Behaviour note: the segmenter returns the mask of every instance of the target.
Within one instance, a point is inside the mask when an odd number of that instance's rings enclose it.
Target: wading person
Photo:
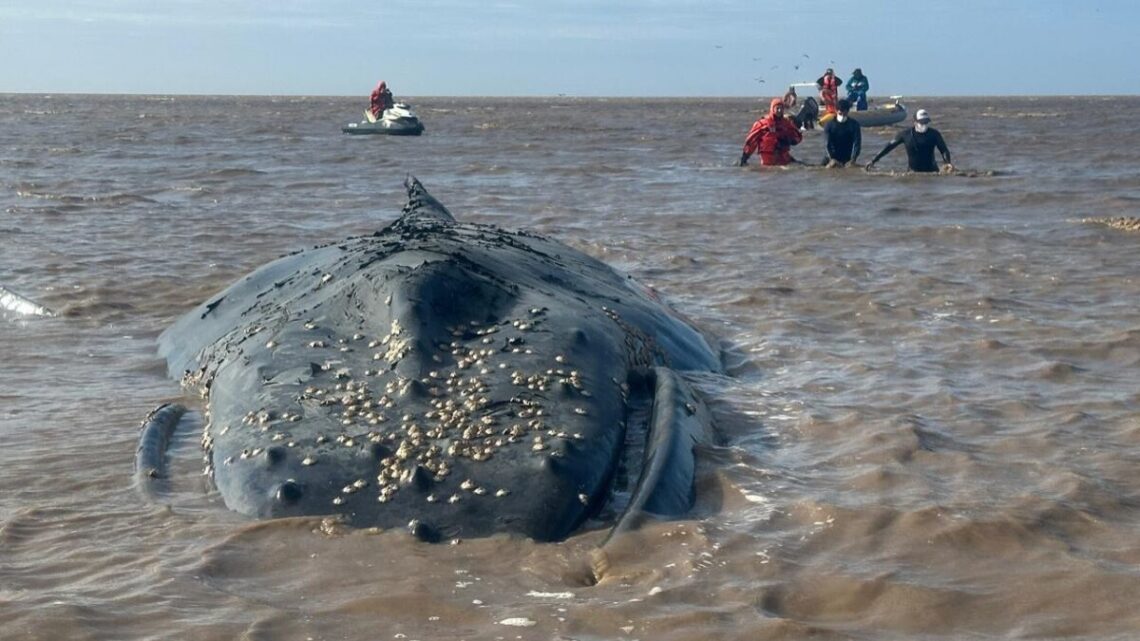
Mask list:
[[[949,149],[939,131],[929,125],[931,119],[926,109],[920,109],[915,113],[914,127],[902,131],[877,154],[865,168],[872,170],[877,161],[889,153],[897,146],[904,145],[907,153],[909,170],[913,172],[940,172],[934,157],[935,148],[939,151],[945,164],[942,172],[950,172],[954,170]]]
[[[745,166],[750,156],[755,153],[759,154],[762,165],[786,165],[796,161],[790,154],[790,148],[802,141],[802,134],[794,123],[784,115],[784,102],[780,97],[771,100],[768,114],[755,122],[746,138],[739,164]]]
[[[842,99],[837,102],[837,117],[824,124],[823,131],[826,143],[827,156],[824,161],[825,166],[832,167],[854,165],[861,151],[861,125],[848,115],[852,105],[848,100]]]

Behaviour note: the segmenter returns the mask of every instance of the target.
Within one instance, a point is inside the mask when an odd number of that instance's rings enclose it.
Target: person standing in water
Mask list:
[[[755,122],[746,138],[739,164],[745,166],[750,156],[757,152],[760,156],[762,165],[786,165],[795,161],[790,152],[790,148],[802,141],[802,134],[793,122],[784,115],[784,101],[780,98],[772,98],[768,114]]]
[[[847,100],[851,102],[857,111],[863,111],[867,109],[867,94],[869,90],[869,79],[865,76],[860,68],[856,68],[846,84],[847,96]]]
[[[828,167],[855,165],[861,150],[861,124],[848,116],[852,104],[846,99],[840,99],[837,104],[837,117],[829,121],[822,127],[826,143],[827,157],[823,163]]]
[[[945,164],[941,171],[949,173],[954,171],[949,150],[939,130],[929,126],[931,119],[926,109],[919,109],[916,113],[913,127],[902,131],[877,154],[866,167],[867,171],[873,169],[876,162],[900,145],[904,145],[907,152],[909,171],[929,173],[940,171],[934,157],[934,150],[938,149]]]

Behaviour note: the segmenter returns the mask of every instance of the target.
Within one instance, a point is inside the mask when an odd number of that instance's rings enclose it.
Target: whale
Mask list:
[[[265,264],[181,316],[157,338],[170,373],[201,406],[205,472],[229,509],[256,519],[330,515],[358,528],[405,529],[426,542],[512,534],[544,542],[563,540],[590,522],[612,527],[611,533],[636,526],[647,518],[679,518],[693,510],[698,453],[717,439],[711,411],[689,380],[701,373],[723,374],[721,353],[715,341],[667,303],[656,290],[559,241],[535,233],[458,220],[411,175],[405,182],[409,199],[396,220],[377,232],[301,250]],[[183,408],[163,406],[145,421],[138,447],[138,475],[146,484],[168,475],[165,451]]]

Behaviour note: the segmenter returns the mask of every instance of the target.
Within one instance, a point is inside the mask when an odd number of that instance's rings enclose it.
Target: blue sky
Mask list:
[[[378,79],[387,79],[398,95],[754,96],[779,94],[789,82],[813,80],[829,65],[845,78],[855,66],[864,68],[875,95],[1137,94],[1135,43],[1140,39],[1140,0],[867,0],[806,2],[757,0],[538,0],[527,2],[432,0],[277,0],[0,0],[0,92],[342,95],[367,94]]]

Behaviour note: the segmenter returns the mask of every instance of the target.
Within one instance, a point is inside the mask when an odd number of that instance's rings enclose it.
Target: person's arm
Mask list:
[[[829,120],[824,126],[822,131],[825,143],[825,150],[828,160],[833,160],[835,155],[834,152],[834,144],[832,138],[832,133],[834,126],[833,127],[834,120]]]
[[[798,128],[788,119],[783,120],[784,128],[783,136],[786,143],[790,146],[798,145],[802,140],[802,134]]]
[[[952,164],[950,152],[940,132],[938,132],[935,142],[937,148],[946,164]]]
[[[854,128],[854,139],[851,157],[849,164],[855,165],[861,150],[861,125],[860,127],[857,122],[854,124],[858,125]]]
[[[739,162],[739,166],[745,166],[750,156],[754,153],[758,152],[760,140],[764,134],[765,126],[762,120],[758,120],[753,125],[745,141]]]
[[[901,132],[899,135],[885,146],[868,164],[868,168],[877,163],[877,161],[892,151],[896,147],[903,144],[903,135]]]

